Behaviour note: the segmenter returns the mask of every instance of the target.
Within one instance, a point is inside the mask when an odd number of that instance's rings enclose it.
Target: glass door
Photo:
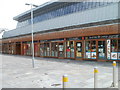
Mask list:
[[[64,57],[64,43],[59,43],[58,46],[59,44],[58,49],[58,57]]]
[[[105,54],[106,50],[105,48],[106,48],[105,44],[106,46],[105,41],[98,41],[98,59],[106,59],[105,55],[106,56]]]
[[[40,51],[40,56],[44,56],[44,43],[40,43],[40,49],[39,47]]]
[[[67,58],[74,58],[74,41],[67,41],[67,47],[66,45],[67,49],[66,47]]]
[[[58,47],[57,42],[52,42],[51,45],[51,56],[54,57],[58,57]]]
[[[50,56],[50,44],[48,43],[46,43],[46,46],[47,56]]]
[[[76,58],[82,58],[82,50],[83,52],[82,47],[82,42],[76,42]]]

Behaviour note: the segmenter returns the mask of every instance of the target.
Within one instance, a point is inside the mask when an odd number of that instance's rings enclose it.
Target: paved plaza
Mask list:
[[[67,74],[69,78],[68,86],[71,88],[93,88],[94,84],[94,75],[93,71],[94,67],[98,67],[99,71],[99,77],[98,75],[99,80],[98,85],[99,83],[99,88],[108,88],[111,86],[112,82],[112,73],[113,69],[112,66],[112,62],[105,62],[87,61],[82,61],[76,60],[62,59],[48,58],[44,58],[36,57],[35,60],[35,67],[33,70],[31,62],[33,62],[32,61],[30,56],[24,56],[4,55],[0,55],[0,57],[2,57],[0,65],[0,73],[2,72],[2,76],[0,75],[0,81],[3,81],[2,82],[2,87],[5,88],[62,88],[62,76],[65,74]],[[1,82],[0,83],[1,86]],[[118,70],[117,71],[118,73]]]

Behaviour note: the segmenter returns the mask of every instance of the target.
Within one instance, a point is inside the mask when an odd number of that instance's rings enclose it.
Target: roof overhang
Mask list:
[[[36,13],[37,13],[38,11],[45,10],[52,7],[56,5],[58,5],[57,0],[55,1],[53,1],[45,3],[35,8],[33,8],[33,12]],[[13,16],[13,20],[14,20],[18,21],[22,19],[23,18],[31,16],[30,15],[31,10],[29,10],[25,12],[18,15],[14,17]]]

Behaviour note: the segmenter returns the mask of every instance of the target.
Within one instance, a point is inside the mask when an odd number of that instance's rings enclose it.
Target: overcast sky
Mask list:
[[[16,28],[17,22],[13,20],[13,17],[19,15],[19,14],[24,12],[30,9],[30,6],[26,6],[25,3],[32,3],[38,5],[40,5],[46,2],[51,1],[49,0],[1,0],[0,3],[0,28],[5,28],[10,29],[8,30],[15,29]]]

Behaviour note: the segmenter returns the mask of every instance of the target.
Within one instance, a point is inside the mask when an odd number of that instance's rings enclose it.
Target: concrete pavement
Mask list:
[[[32,63],[31,57],[27,56],[21,56],[7,55],[3,55],[2,58],[2,74],[3,88],[61,88],[62,86],[62,76],[65,74],[67,74],[69,78],[69,82],[68,84],[70,88],[93,88],[94,75],[93,71],[94,67],[96,67],[97,66],[99,70],[99,88],[107,88],[111,86],[112,82],[112,63],[110,62],[105,62],[87,61],[78,61],[66,59],[60,59],[46,58],[42,58],[36,57],[35,60],[35,67],[33,70],[32,66],[31,61]],[[0,56],[1,58],[1,54]],[[1,66],[1,63],[0,65]],[[1,71],[1,68],[0,69]]]

